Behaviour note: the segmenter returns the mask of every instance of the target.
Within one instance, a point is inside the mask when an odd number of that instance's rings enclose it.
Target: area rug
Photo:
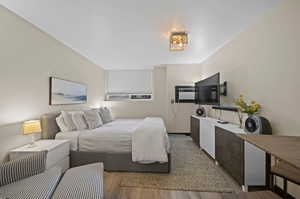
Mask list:
[[[172,149],[172,168],[170,174],[160,174],[138,173],[122,173],[121,187],[133,187],[157,189],[190,191],[213,192],[233,192],[234,188],[231,182],[225,179],[224,175],[219,167],[215,165],[213,161],[202,151],[195,145],[190,137],[180,135],[178,136],[170,136],[170,138]]]

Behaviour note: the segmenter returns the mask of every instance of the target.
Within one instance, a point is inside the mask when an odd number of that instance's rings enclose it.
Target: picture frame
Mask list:
[[[70,105],[83,104],[87,103],[87,85],[85,84],[80,83],[68,80],[55,77],[50,77],[49,80],[50,84],[49,93],[49,105]]]

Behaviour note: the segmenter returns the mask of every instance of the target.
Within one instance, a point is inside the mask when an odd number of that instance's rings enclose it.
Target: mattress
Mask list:
[[[132,151],[132,135],[136,129],[143,120],[144,119],[117,119],[98,128],[94,129],[85,130],[68,132],[61,132],[57,134],[55,139],[66,139],[70,141],[71,145],[71,150],[76,151],[96,152],[117,153],[127,153]]]

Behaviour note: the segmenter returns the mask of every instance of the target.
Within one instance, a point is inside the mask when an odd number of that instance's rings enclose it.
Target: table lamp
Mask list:
[[[32,121],[27,121],[23,123],[23,134],[25,135],[29,135],[30,133],[32,137],[32,141],[30,145],[28,146],[30,147],[34,147],[36,146],[34,136],[33,134],[38,133],[42,132],[41,131],[41,125],[39,120],[30,120]]]

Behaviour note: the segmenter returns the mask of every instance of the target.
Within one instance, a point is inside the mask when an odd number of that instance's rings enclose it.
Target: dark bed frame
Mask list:
[[[166,163],[139,164],[139,163],[132,162],[132,153],[116,153],[94,152],[70,151],[70,166],[73,167],[79,166],[91,163],[99,162],[103,162],[105,171],[122,172],[140,172],[163,173],[170,173],[171,167],[171,154],[168,154],[168,162]],[[60,131],[56,123],[56,117],[58,117],[60,113],[50,113],[42,115],[41,119],[42,131],[42,139],[54,139],[56,134]]]

